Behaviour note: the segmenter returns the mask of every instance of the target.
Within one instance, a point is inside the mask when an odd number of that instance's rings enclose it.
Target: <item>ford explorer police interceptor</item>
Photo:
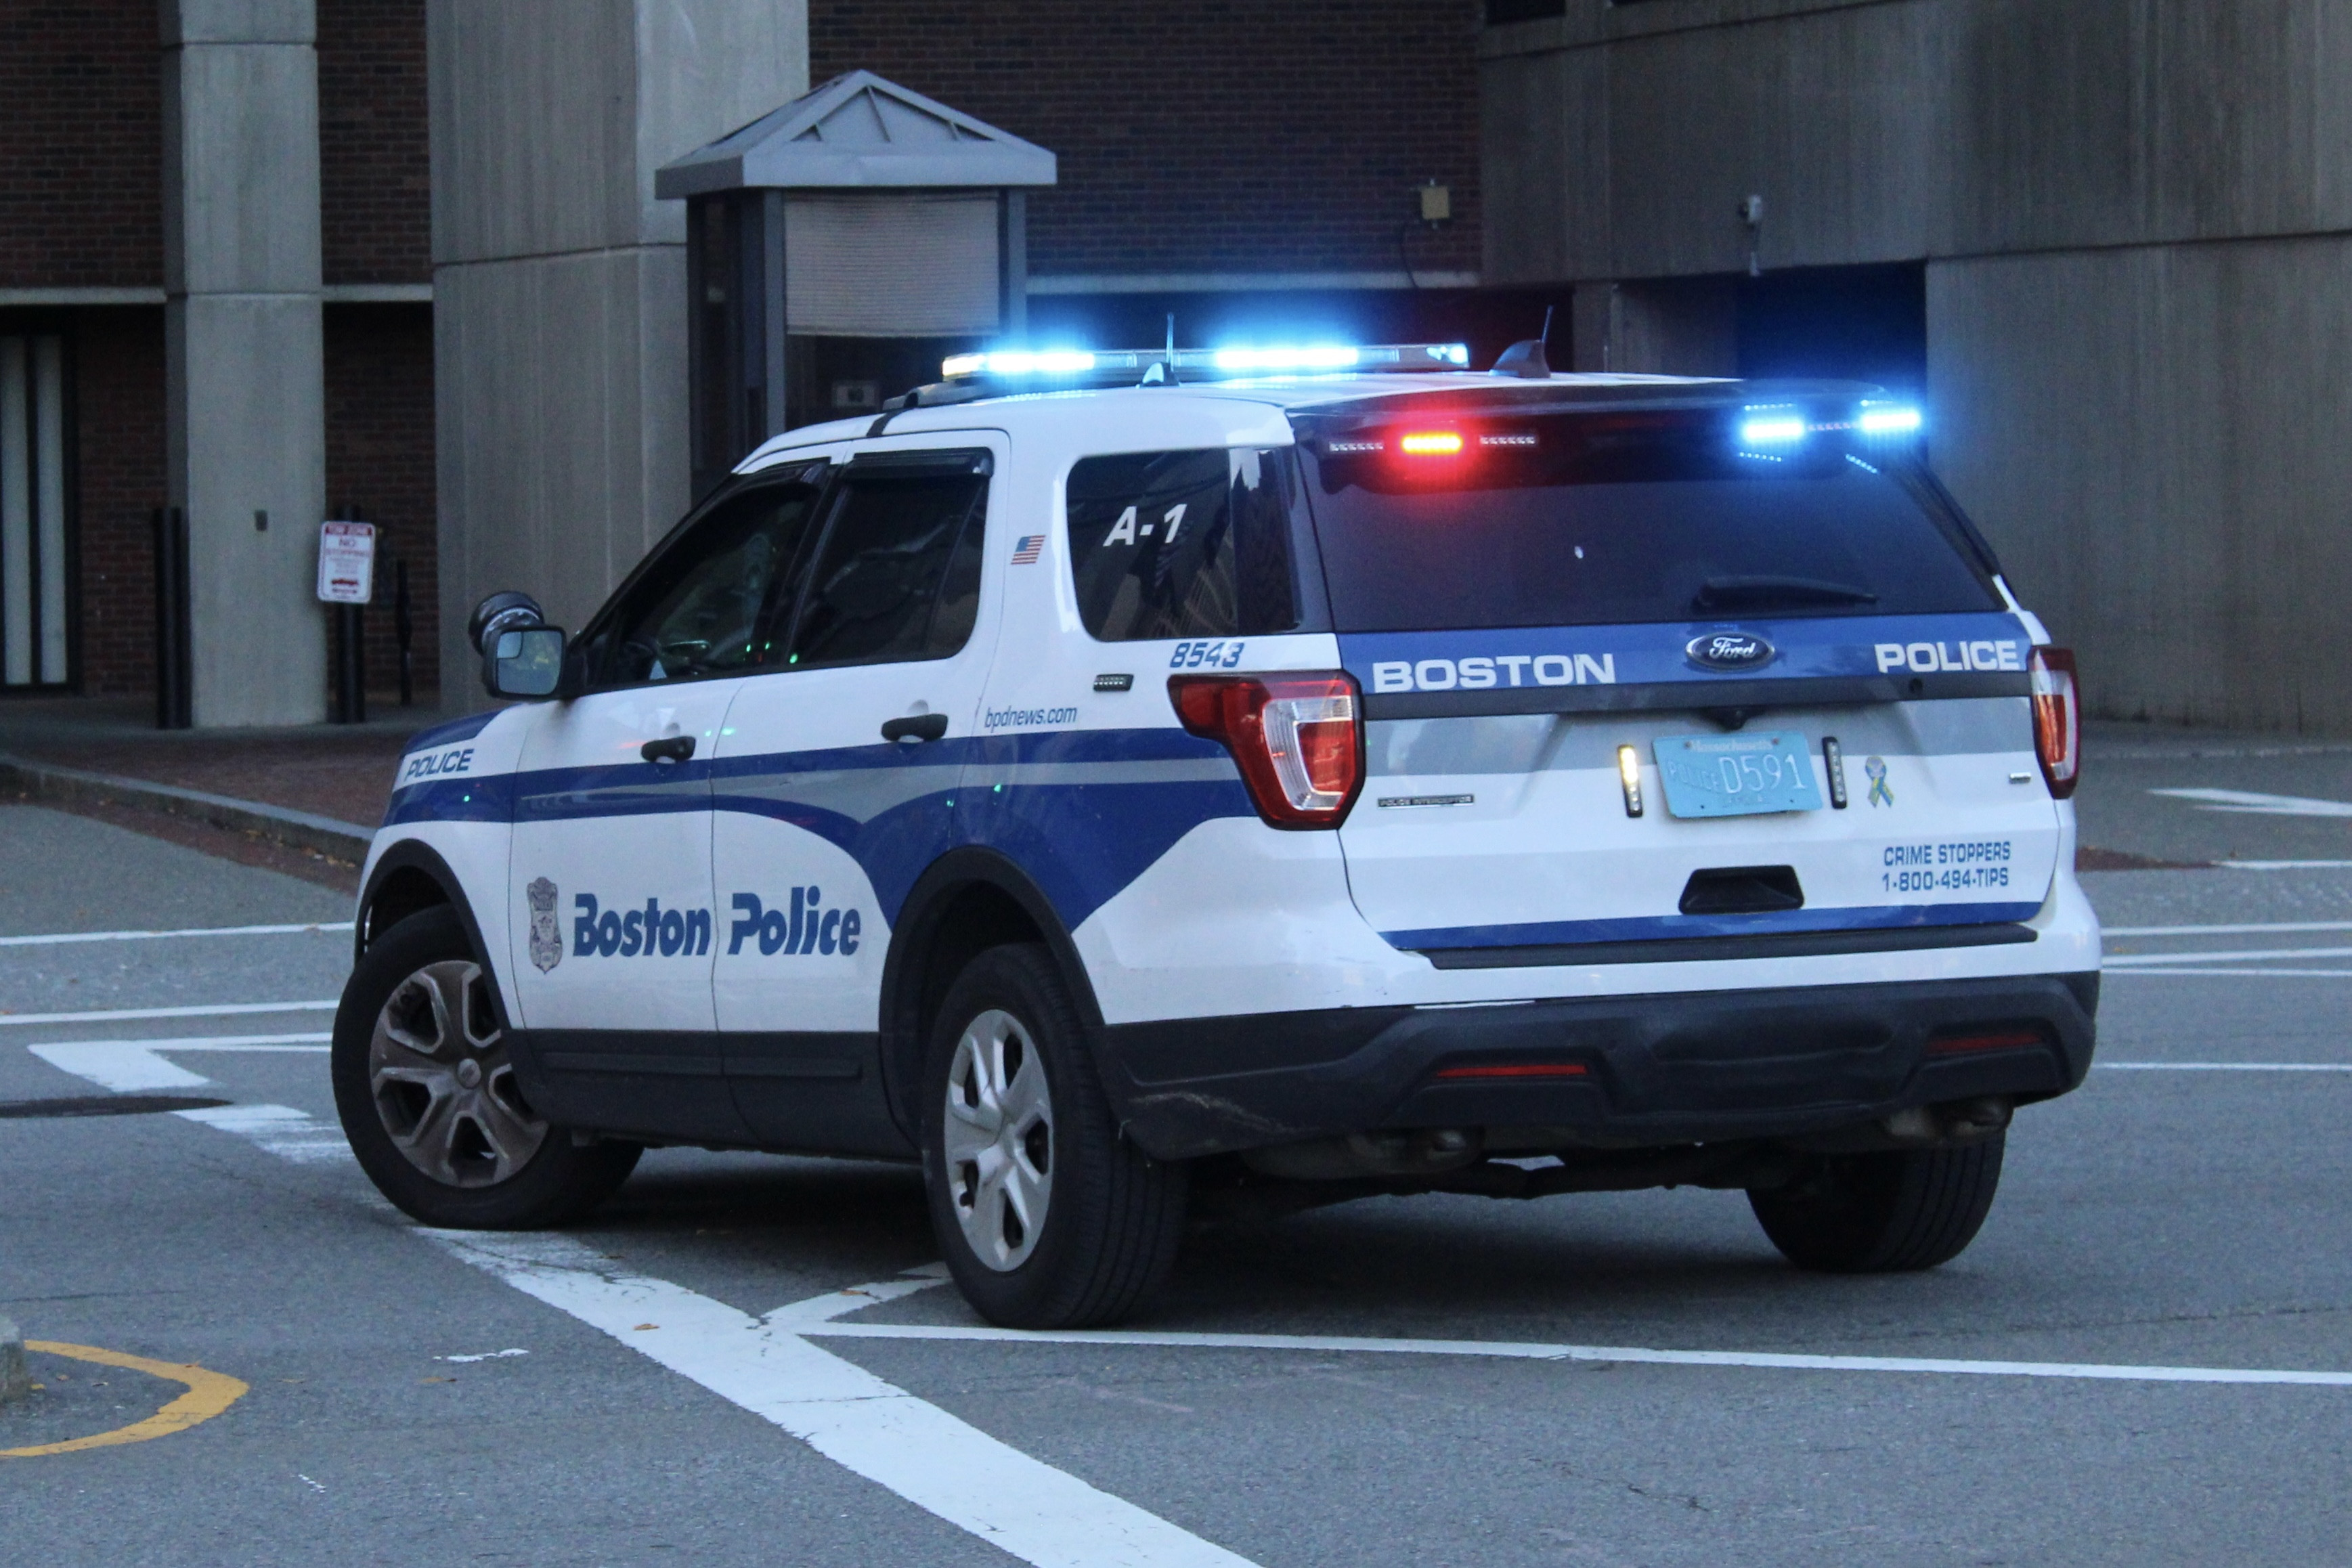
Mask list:
[[[334,1027],[333,1071],[341,1120],[362,1166],[402,1208],[436,1226],[530,1227],[573,1217],[614,1191],[648,1143],[919,1159],[949,1268],[981,1313],[1015,1326],[1098,1324],[1127,1313],[1167,1272],[1189,1203],[1269,1211],[1379,1193],[1516,1196],[1680,1184],[1745,1190],[1769,1239],[1800,1267],[1846,1271],[1929,1268],[1967,1246],[1992,1200],[2012,1110],[2078,1086],[2092,1055],[2101,939],[2072,870],[2078,723],[2072,661],[2006,586],[1991,550],[1920,460],[1918,412],[1864,385],[1549,374],[1530,344],[1479,374],[1451,344],[970,356],[883,414],[772,438],[661,542],[575,636],[515,593],[486,600],[473,626],[493,693],[529,699],[417,737],[365,868],[356,965]]]

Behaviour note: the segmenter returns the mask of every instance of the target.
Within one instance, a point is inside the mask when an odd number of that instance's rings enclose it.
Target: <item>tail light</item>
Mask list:
[[[1248,676],[1173,676],[1169,682],[1171,703],[1187,731],[1222,742],[1234,756],[1256,809],[1268,825],[1289,829],[1335,828],[1344,820],[1360,790],[1365,772],[1359,688],[1346,672]]]
[[[2079,777],[2081,759],[2081,721],[2074,657],[2070,650],[2049,646],[2033,649],[2029,665],[2031,696],[2036,748],[2042,769],[2053,797],[2063,800],[2074,793]]]

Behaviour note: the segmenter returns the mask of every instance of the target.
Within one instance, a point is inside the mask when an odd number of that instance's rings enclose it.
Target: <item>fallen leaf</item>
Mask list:
[[[649,1331],[657,1329],[657,1324],[648,1322],[639,1324],[635,1326],[636,1331]]]

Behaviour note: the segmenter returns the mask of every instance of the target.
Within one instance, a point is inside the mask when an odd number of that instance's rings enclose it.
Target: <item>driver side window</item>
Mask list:
[[[790,578],[797,562],[818,491],[803,484],[755,489],[731,498],[697,522],[627,593],[592,638],[586,653],[588,685],[597,689],[748,671],[770,662],[769,637],[776,605],[791,602]]]

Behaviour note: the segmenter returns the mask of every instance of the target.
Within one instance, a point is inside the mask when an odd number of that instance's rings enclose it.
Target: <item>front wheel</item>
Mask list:
[[[575,1144],[567,1130],[551,1125],[521,1092],[486,972],[477,960],[457,912],[445,904],[399,921],[368,947],[347,982],[334,1024],[330,1064],[339,1116],[358,1163],[388,1199],[424,1224],[461,1228],[537,1228],[575,1218],[608,1197],[628,1176],[642,1150],[631,1143]]]
[[[1932,1268],[1957,1256],[1971,1243],[1989,1212],[2000,1181],[2006,1135],[1956,1147],[1829,1157],[1790,1187],[1750,1191],[1751,1207],[1769,1239],[1790,1262],[1805,1269],[1843,1273],[1897,1272]]]
[[[1122,1138],[1099,1085],[1068,990],[1046,949],[1031,943],[993,948],[977,956],[953,984],[935,1023],[923,1076],[925,1173],[934,1228],[953,1278],[976,1310],[999,1325],[1036,1329],[1099,1326],[1126,1317],[1170,1272],[1180,1236],[1187,1190],[1185,1168],[1153,1160]]]

